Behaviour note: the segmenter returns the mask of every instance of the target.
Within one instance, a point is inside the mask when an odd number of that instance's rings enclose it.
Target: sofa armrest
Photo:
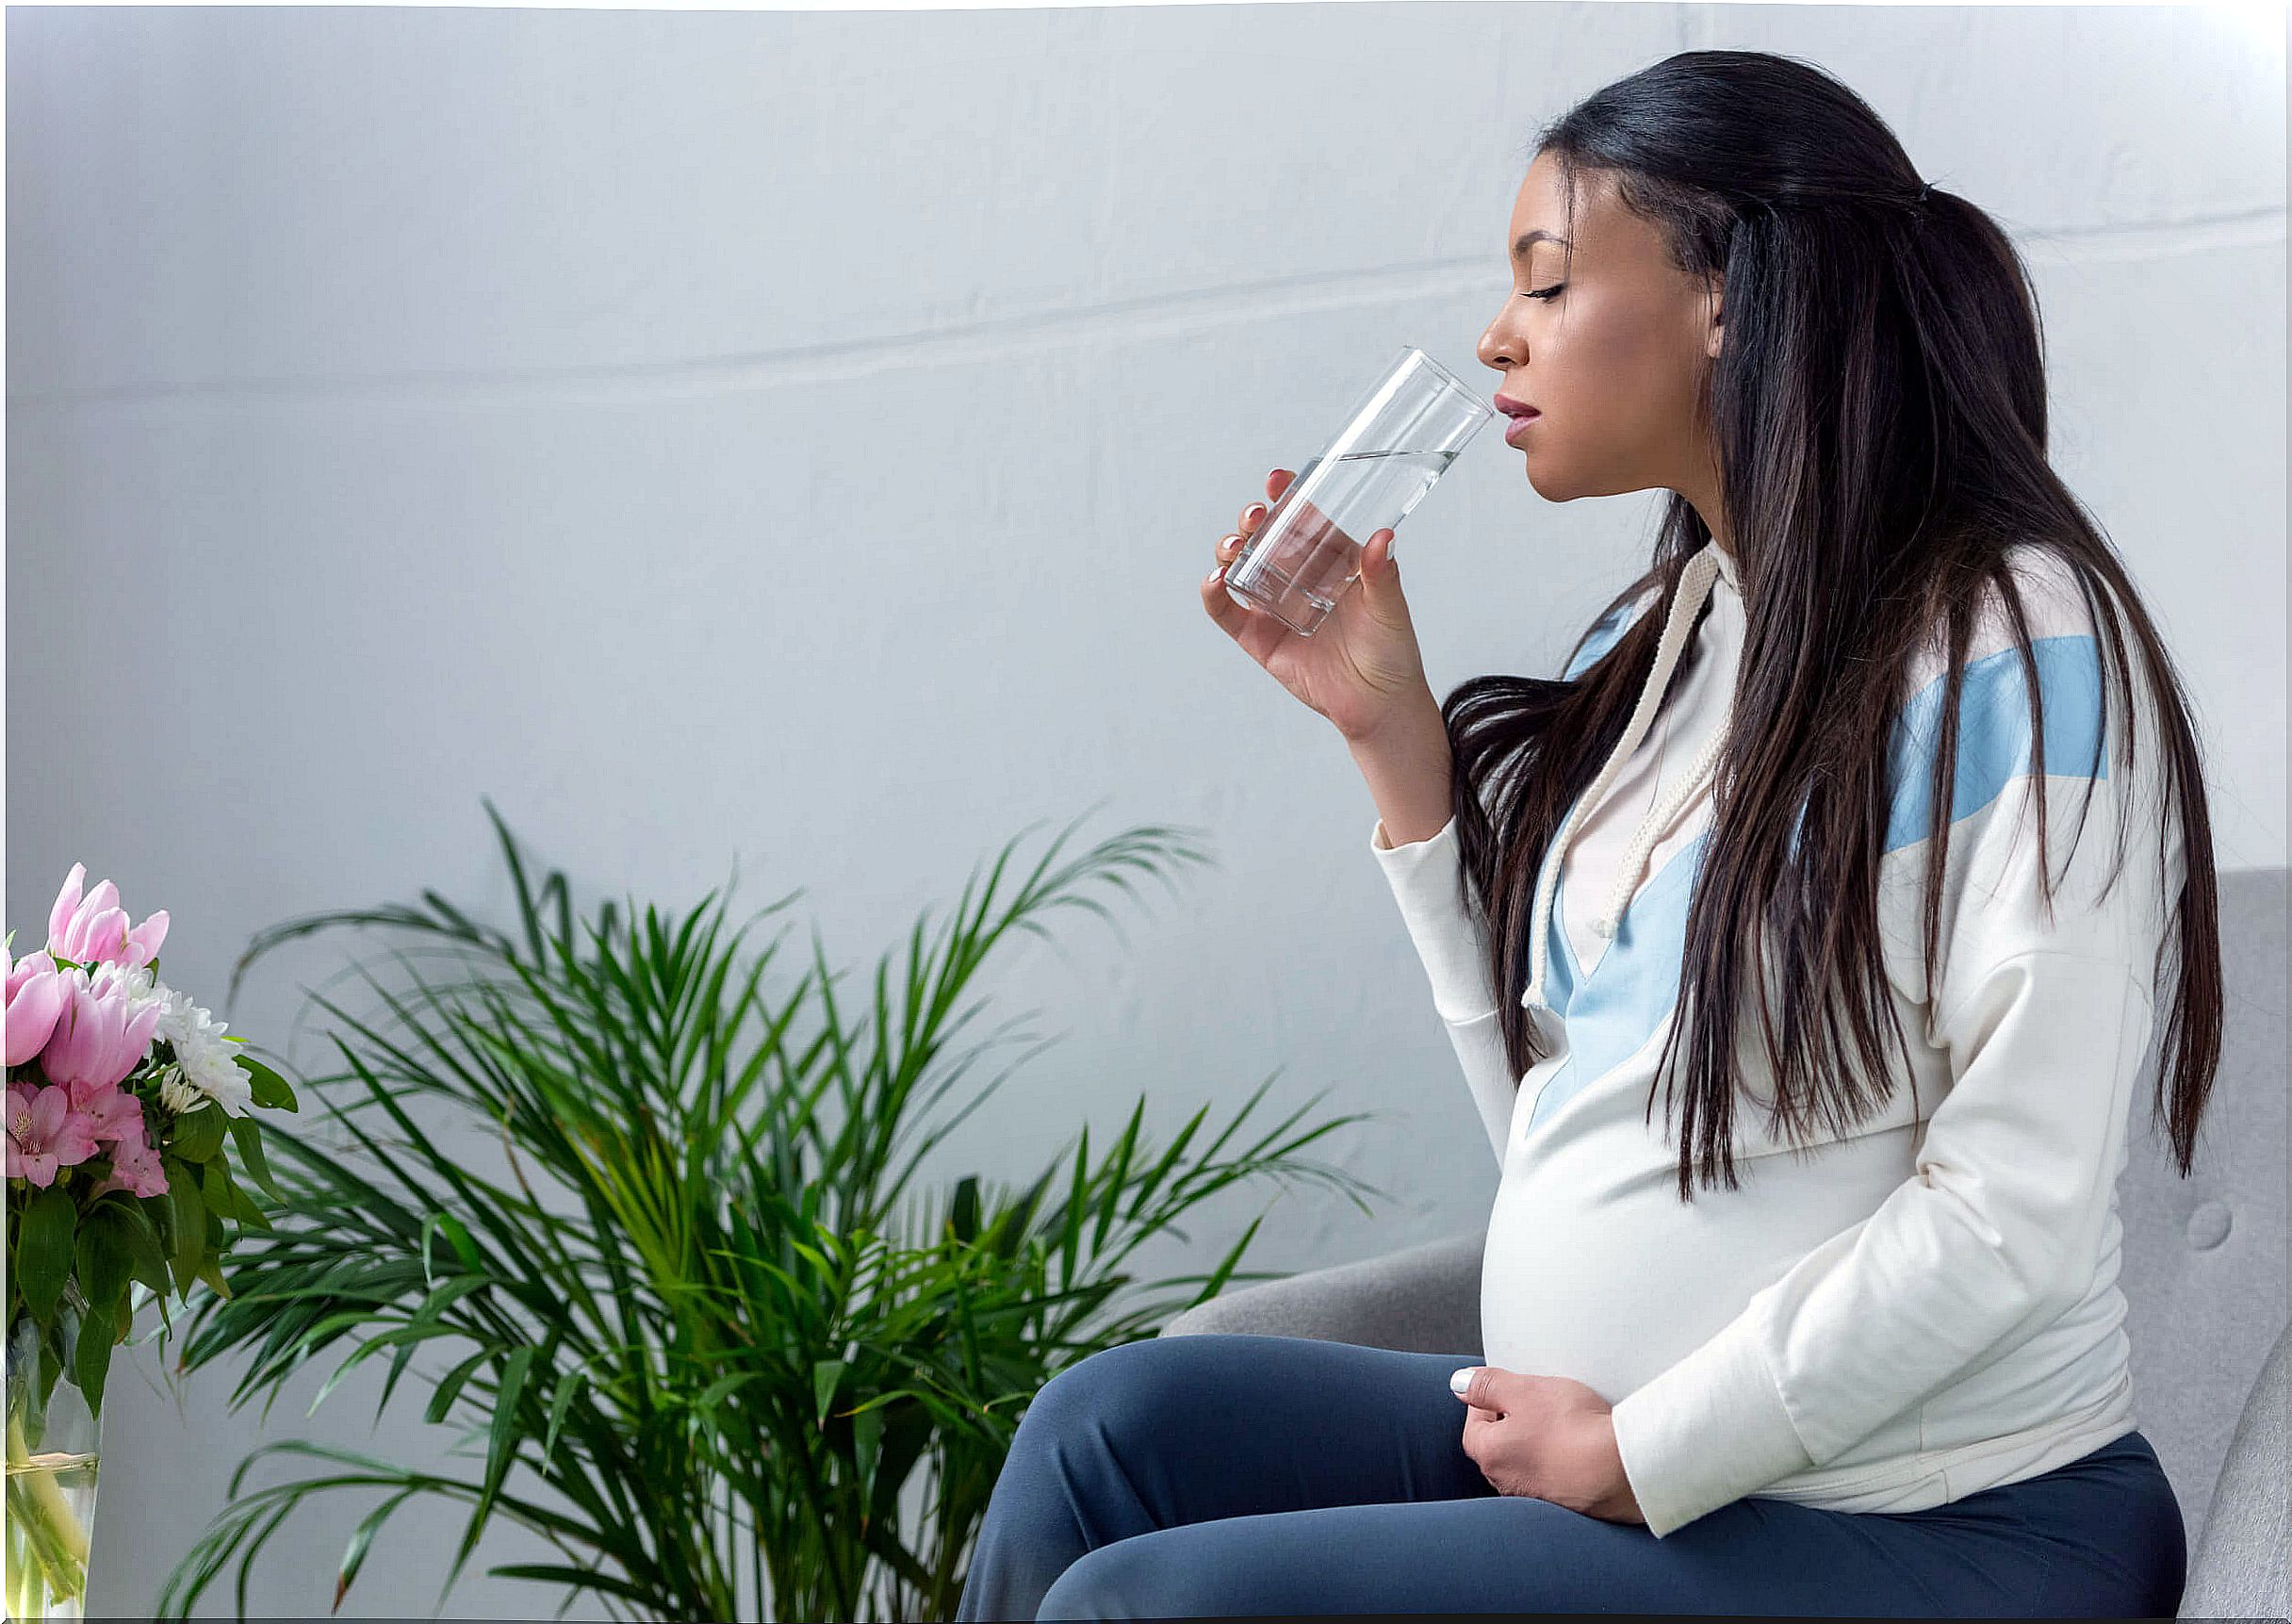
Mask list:
[[[1478,1359],[1482,1348],[1479,1298],[1484,1232],[1474,1231],[1357,1261],[1243,1287],[1185,1310],[1161,1329],[1162,1336],[1213,1333],[1244,1333],[1308,1337],[1405,1351],[1464,1354]]]
[[[2237,1424],[2192,1558],[2178,1617],[2283,1618],[2292,1607],[2292,1582],[2287,1576],[2288,1546],[2292,1546],[2292,1516],[2287,1507],[2287,1399],[2292,1396],[2292,1373],[2287,1370],[2292,1326],[2287,1324],[2266,1359]]]

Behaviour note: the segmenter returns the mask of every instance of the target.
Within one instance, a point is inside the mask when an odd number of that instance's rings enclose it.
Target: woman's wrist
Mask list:
[[[1390,845],[1399,845],[1421,841],[1438,833],[1452,816],[1452,752],[1440,709],[1428,691],[1423,705],[1396,714],[1371,734],[1348,738],[1348,747],[1372,796]]]

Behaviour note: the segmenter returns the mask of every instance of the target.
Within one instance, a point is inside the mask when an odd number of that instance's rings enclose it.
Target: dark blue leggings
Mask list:
[[[2177,1502],[2151,1444],[2136,1431],[2040,1475],[1910,1513],[1847,1513],[1751,1495],[1656,1539],[1643,1525],[1598,1519],[1535,1498],[1498,1495],[1462,1447],[1463,1406],[1447,1386],[1450,1371],[1482,1356],[1406,1353],[1312,1338],[1201,1333],[1112,1346],[1059,1372],[1032,1400],[993,1491],[956,1617],[962,1620],[1507,1612],[1598,1612],[1889,1616],[2173,1616],[2186,1577],[2185,1530]]]

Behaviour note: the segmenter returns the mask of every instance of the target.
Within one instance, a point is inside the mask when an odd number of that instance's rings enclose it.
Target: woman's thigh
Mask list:
[[[1124,1534],[1238,1516],[1363,1503],[1496,1495],[1462,1445],[1464,1408],[1447,1384],[1451,1370],[1481,1362],[1478,1353],[1420,1353],[1312,1338],[1234,1333],[1152,1338],[1102,1350],[1064,1370],[1039,1392],[1021,1423],[1037,1449],[1054,1452],[1091,1486],[1115,1486],[1138,1503]]]
[[[1067,1567],[1041,1599],[1040,1619],[1439,1612],[1627,1612],[1880,1616],[2170,1616],[2178,1603],[2182,1570],[2178,1514],[2153,1500],[2155,1484],[2122,1441],[2052,1473],[1913,1514],[1852,1514],[1754,1496],[1721,1508],[1659,1540],[1639,1524],[1606,1522],[1531,1497],[1496,1497],[1274,1511],[1157,1530],[1094,1549]]]
[[[1338,1505],[1496,1493],[1462,1448],[1463,1408],[1446,1385],[1451,1370],[1480,1362],[1478,1354],[1429,1355],[1307,1338],[1239,1334],[1206,1334],[1146,1339],[1101,1350],[1061,1371],[1034,1395],[994,1485],[956,1613],[958,1620],[1034,1619],[1052,1584],[1079,1558],[1133,1536],[1217,1519]]]

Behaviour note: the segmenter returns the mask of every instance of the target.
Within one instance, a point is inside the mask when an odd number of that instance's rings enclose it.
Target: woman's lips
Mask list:
[[[1508,443],[1514,443],[1518,435],[1526,425],[1534,421],[1541,416],[1540,412],[1532,411],[1514,417],[1504,432],[1503,436]]]

